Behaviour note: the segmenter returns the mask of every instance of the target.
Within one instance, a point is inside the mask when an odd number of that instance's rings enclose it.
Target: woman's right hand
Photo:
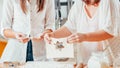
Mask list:
[[[54,34],[52,33],[46,33],[44,37],[45,42],[49,43],[50,45],[52,40],[51,38],[54,37]]]
[[[19,39],[19,42],[23,43],[27,43],[30,39],[30,38],[26,36],[28,35],[21,33],[15,33],[15,37],[18,41]]]

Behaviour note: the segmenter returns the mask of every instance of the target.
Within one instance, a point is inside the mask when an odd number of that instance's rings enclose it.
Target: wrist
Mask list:
[[[47,29],[43,32],[45,33],[49,33],[54,31],[51,29]]]
[[[50,33],[50,37],[51,37],[55,38],[55,34],[56,33],[52,32]]]
[[[17,39],[17,32],[13,32],[13,38]]]
[[[83,34],[83,41],[87,41],[88,39],[88,34]]]

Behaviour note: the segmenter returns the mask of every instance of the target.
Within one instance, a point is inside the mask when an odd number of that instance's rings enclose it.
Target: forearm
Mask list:
[[[7,38],[15,38],[15,32],[10,29],[5,29],[4,32],[4,36]]]
[[[45,33],[49,33],[54,31],[51,29],[47,29],[43,32]]]
[[[103,30],[99,30],[101,31],[93,32],[85,34],[85,40],[83,41],[100,41],[108,39],[114,37]]]
[[[57,38],[62,38],[70,36],[72,33],[66,28],[68,27],[63,27],[65,26],[61,27],[62,28],[55,30],[57,31],[52,32],[52,37]]]

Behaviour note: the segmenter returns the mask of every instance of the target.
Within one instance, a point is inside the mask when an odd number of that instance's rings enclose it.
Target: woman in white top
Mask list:
[[[27,43],[29,40],[29,36],[33,37],[32,38],[33,48],[33,54],[34,60],[44,60],[46,59],[45,52],[45,48],[43,38],[44,34],[47,33],[52,32],[52,31],[54,28],[55,19],[54,16],[55,16],[54,11],[54,0],[4,0],[3,11],[3,16],[1,24],[2,30],[1,29],[2,35],[6,38],[8,38],[8,43],[5,49],[1,58],[4,61],[19,61],[24,62],[26,59],[26,51]]]
[[[119,38],[120,40],[119,33],[120,31],[118,31],[118,23],[120,22],[119,19],[119,9],[118,11],[119,6],[117,6],[116,2],[114,2],[118,0],[76,0],[75,4],[73,6],[70,11],[68,18],[68,19],[65,25],[59,29],[51,33],[49,33],[45,35],[46,41],[50,43],[51,39],[51,37],[56,38],[60,38],[67,37],[67,42],[70,43],[77,43],[78,45],[78,47],[77,47],[79,50],[77,57],[78,55],[78,57],[77,61],[86,65],[88,60],[89,59],[92,52],[102,51],[101,50],[103,45],[112,45],[112,46],[116,45],[116,46],[120,45]]]

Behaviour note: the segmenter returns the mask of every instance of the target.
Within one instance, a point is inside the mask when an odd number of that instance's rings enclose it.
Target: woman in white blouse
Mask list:
[[[45,35],[46,41],[50,43],[52,41],[51,38],[51,37],[56,38],[60,38],[67,37],[67,42],[70,43],[77,43],[79,51],[77,55],[78,57],[77,61],[79,62],[77,63],[83,63],[77,66],[82,68],[83,66],[82,64],[86,65],[90,56],[92,52],[102,51],[103,49],[102,50],[103,45],[113,45],[111,46],[118,45],[116,46],[120,45],[120,42],[118,42],[120,38],[119,35],[118,26],[119,28],[118,23],[120,22],[119,19],[119,10],[118,10],[120,7],[115,4],[119,2],[114,2],[118,0],[77,0],[71,9],[71,10],[69,14],[68,19],[65,25],[59,29],[51,33],[49,33]]]
[[[1,58],[4,61],[19,61],[23,62],[26,61],[26,57],[27,43],[29,40],[30,39],[29,36],[32,37],[33,52],[33,56],[34,60],[46,60],[45,52],[45,48],[43,38],[44,34],[47,33],[52,32],[52,31],[54,28],[55,19],[54,16],[55,16],[54,11],[54,0],[4,0],[3,11],[3,16],[1,24],[2,30],[1,29],[2,35],[6,38],[8,38],[8,43],[5,49]]]

